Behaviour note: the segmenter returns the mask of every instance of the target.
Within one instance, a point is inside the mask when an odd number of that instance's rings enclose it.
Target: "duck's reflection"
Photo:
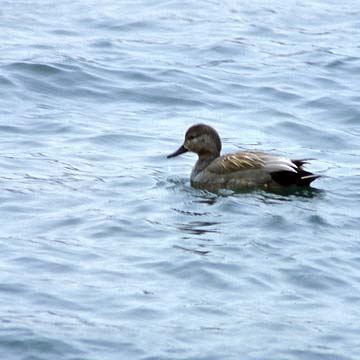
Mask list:
[[[188,252],[190,252],[197,255],[203,255],[203,256],[208,254],[209,253],[211,252],[209,250],[205,251],[192,249],[181,246],[175,245],[174,244],[173,248]]]
[[[171,209],[178,213],[182,215],[193,216],[205,216],[210,214],[207,212],[198,212],[183,210],[175,208]]]
[[[187,223],[177,224],[176,227],[182,232],[193,235],[201,235],[211,233],[219,233],[221,232],[217,229],[212,227],[219,224],[218,222],[198,221],[192,221]]]
[[[221,233],[219,229],[220,222],[210,221],[203,220],[203,221],[198,220],[194,221],[193,217],[198,217],[202,216],[209,218],[212,214],[205,212],[195,212],[186,210],[172,209],[181,215],[182,221],[175,223],[175,227],[180,234],[181,244],[172,246],[175,248],[183,251],[190,252],[197,255],[206,255],[211,252],[208,247],[213,241],[210,236]]]

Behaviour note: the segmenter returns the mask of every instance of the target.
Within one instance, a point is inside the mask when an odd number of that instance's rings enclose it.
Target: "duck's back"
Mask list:
[[[212,190],[221,188],[230,189],[239,189],[255,187],[263,185],[267,186],[273,182],[271,174],[264,169],[265,158],[269,156],[263,153],[246,151],[232,154],[225,155],[218,157],[212,161],[205,167],[200,160],[198,161],[193,169],[191,176],[191,185],[197,188],[203,188]]]
[[[194,187],[212,190],[221,188],[232,189],[240,189],[256,187],[272,188],[273,187],[294,185],[307,186],[319,176],[307,172],[303,168],[305,161],[299,160],[290,160],[282,157],[260,152],[250,151],[245,151],[218,157],[209,162],[198,160],[193,170],[191,177],[191,183]]]

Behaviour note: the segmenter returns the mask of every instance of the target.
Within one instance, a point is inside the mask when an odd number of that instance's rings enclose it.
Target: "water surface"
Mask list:
[[[215,1],[62,1],[34,0],[30,1],[3,1],[0,13],[2,34],[0,64],[0,214],[1,218],[0,257],[0,348],[3,359],[149,359],[357,360],[359,352],[360,283],[359,202],[360,169],[359,48],[358,43],[360,10],[357,1]],[[189,175],[196,158],[190,154],[171,160],[165,158],[181,144],[186,128],[200,121],[214,126],[222,136],[224,153],[248,148],[282,154],[291,158],[316,158],[307,168],[325,176],[314,183],[314,191],[288,194],[222,192],[215,194],[190,188]]]

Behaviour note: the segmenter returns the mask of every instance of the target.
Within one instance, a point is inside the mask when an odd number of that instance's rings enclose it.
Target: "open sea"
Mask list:
[[[360,6],[359,0],[272,0],[101,0],[1,0],[0,19],[0,358],[6,360],[356,360],[360,358]],[[293,158],[313,158],[307,169],[324,176],[313,183],[313,190],[277,194],[261,191],[237,193],[226,191],[215,193],[193,189],[188,179],[197,156],[189,153],[174,159],[165,158],[182,144],[186,128],[199,122],[214,126],[222,136],[224,153],[248,149],[267,151]]]

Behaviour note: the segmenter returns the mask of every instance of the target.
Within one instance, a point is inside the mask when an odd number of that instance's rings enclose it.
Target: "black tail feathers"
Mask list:
[[[321,176],[304,170],[303,165],[307,163],[309,159],[303,159],[301,160],[291,160],[297,166],[297,172],[285,171],[280,171],[271,173],[273,180],[279,184],[285,186],[297,185],[298,186],[309,186],[315,180]]]

